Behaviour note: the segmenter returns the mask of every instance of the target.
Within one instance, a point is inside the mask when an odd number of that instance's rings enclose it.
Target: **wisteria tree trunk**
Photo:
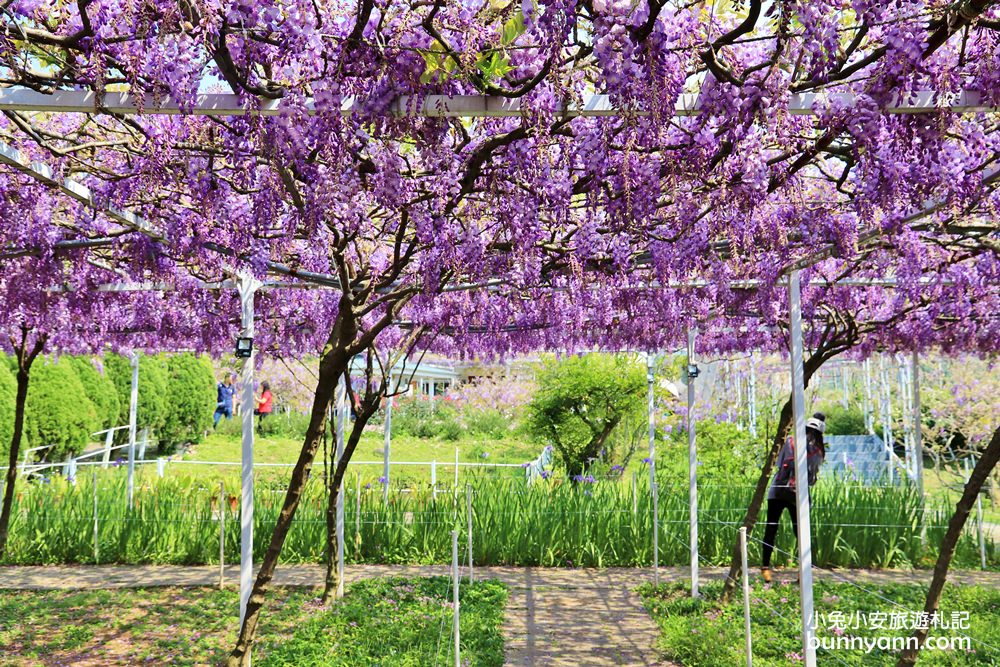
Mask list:
[[[994,433],[989,444],[978,461],[972,472],[948,525],[948,529],[943,540],[923,610],[930,614],[937,611],[951,562],[958,543],[970,513],[984,485],[1000,459],[1000,427]],[[896,667],[911,667],[915,664],[928,633],[928,628],[917,628],[911,636],[916,640],[916,647],[907,647],[901,654]]]
[[[327,604],[331,601],[340,582],[336,565],[336,555],[338,547],[336,531],[336,507],[347,466],[361,438],[364,429],[377,409],[384,391],[369,391],[356,411],[356,418],[351,431],[345,443],[343,455],[338,462],[329,484],[328,493],[328,504],[326,512],[327,534],[327,552],[324,588],[322,599],[323,604]]]
[[[29,332],[26,327],[22,327],[22,336],[20,342],[11,341],[16,353],[18,368],[16,376],[16,391],[14,421],[4,491],[2,509],[0,509],[0,561],[5,556],[8,537],[17,476],[18,460],[23,433],[26,398],[29,386],[31,366],[44,347],[45,337],[39,337],[29,350],[27,340]]]

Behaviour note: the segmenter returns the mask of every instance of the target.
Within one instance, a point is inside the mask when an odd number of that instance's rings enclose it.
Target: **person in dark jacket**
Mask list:
[[[782,513],[787,509],[797,538],[798,534],[796,507],[795,455],[792,437],[783,446],[778,456],[776,472],[768,493],[766,521],[762,552],[762,576],[765,582],[772,582],[771,559]],[[806,427],[808,488],[814,485],[825,456],[823,437],[825,429],[825,414],[817,412],[808,421]]]

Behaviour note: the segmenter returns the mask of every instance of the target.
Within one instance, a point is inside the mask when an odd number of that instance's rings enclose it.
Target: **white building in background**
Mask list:
[[[463,383],[488,378],[497,381],[505,379],[519,380],[528,380],[533,378],[535,373],[534,366],[539,360],[535,358],[516,359],[505,363],[489,364],[476,361],[454,362],[445,358],[428,356],[421,359],[408,359],[397,362],[390,372],[392,387],[399,383],[400,390],[411,396],[439,397],[445,395],[454,387]],[[365,357],[359,356],[352,359],[351,374],[355,377],[365,374]]]

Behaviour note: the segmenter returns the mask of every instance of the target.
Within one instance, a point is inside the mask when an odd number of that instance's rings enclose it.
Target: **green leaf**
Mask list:
[[[504,24],[501,37],[501,43],[505,46],[511,46],[519,36],[523,34],[526,30],[523,13],[519,11],[514,13],[513,17]]]

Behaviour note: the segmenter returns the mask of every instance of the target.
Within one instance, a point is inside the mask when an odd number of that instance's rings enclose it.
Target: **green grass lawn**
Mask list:
[[[935,498],[945,500],[952,508],[960,498],[965,481],[964,472],[954,468],[942,467],[940,471],[936,471],[929,466],[925,468],[924,483],[925,491],[929,498]],[[982,504],[984,521],[995,523],[1000,523],[1000,507],[995,506],[988,495],[984,495]],[[975,520],[975,508],[969,520]]]
[[[391,460],[402,462],[439,462],[437,472],[439,484],[450,484],[453,477],[456,448],[461,462],[522,464],[535,458],[541,453],[542,445],[524,441],[513,434],[508,439],[500,440],[466,436],[454,441],[437,438],[419,438],[408,436],[394,436],[391,447]],[[183,455],[183,461],[239,462],[241,457],[241,442],[237,424],[225,424]],[[255,438],[254,453],[255,463],[295,464],[303,443],[302,439],[278,434]],[[366,483],[381,476],[384,444],[381,430],[364,433],[352,460],[352,470],[359,471]],[[239,467],[182,464],[173,466],[168,462],[165,474],[169,476],[196,476],[210,481],[218,479],[234,480],[239,477]],[[431,473],[429,466],[396,465],[390,469],[394,481],[429,482]],[[274,478],[288,477],[290,469],[261,467],[261,473]],[[523,477],[523,471],[517,467],[495,471],[498,475]],[[322,466],[322,448],[317,456],[315,465]],[[355,463],[360,461],[376,462],[370,465]]]
[[[157,588],[144,590],[58,591],[5,591],[0,600],[0,664],[7,666],[140,664],[219,665],[231,647],[238,629],[238,592],[233,590]],[[418,667],[452,664],[450,581],[444,578],[414,579],[365,580],[349,587],[345,598],[329,609],[322,608],[313,589],[278,588],[273,592],[263,615],[253,663],[266,667],[355,667],[367,665]],[[461,640],[463,664],[485,667],[500,666],[503,661],[503,642],[500,629],[507,595],[505,585],[491,580],[461,587]]]
[[[664,656],[688,667],[728,667],[745,664],[743,620],[743,601],[738,591],[732,603],[719,607],[718,598],[723,584],[713,582],[703,587],[701,599],[691,599],[684,585],[661,586],[658,590],[647,584],[639,590],[647,608],[661,629],[659,648]],[[830,613],[837,612],[853,619],[848,627],[838,631],[844,636],[868,637],[871,642],[880,637],[906,637],[912,630],[889,629],[891,613],[922,610],[927,588],[916,585],[863,585],[869,592],[847,583],[817,583],[814,588],[816,610],[818,614],[817,636],[828,641],[839,635]],[[932,629],[931,636],[960,638],[967,634],[969,648],[954,645],[948,650],[926,650],[918,664],[936,667],[997,666],[1000,662],[1000,591],[983,587],[947,586],[940,608],[950,622],[952,612],[968,612],[968,629]],[[791,667],[802,664],[799,608],[799,590],[793,581],[783,580],[770,585],[754,582],[751,591],[751,619],[754,665],[760,667]],[[818,664],[854,667],[889,667],[895,665],[897,656],[890,651],[876,648],[870,652],[842,648],[829,650],[822,648],[817,651]],[[885,627],[878,627],[872,613],[885,614]]]

